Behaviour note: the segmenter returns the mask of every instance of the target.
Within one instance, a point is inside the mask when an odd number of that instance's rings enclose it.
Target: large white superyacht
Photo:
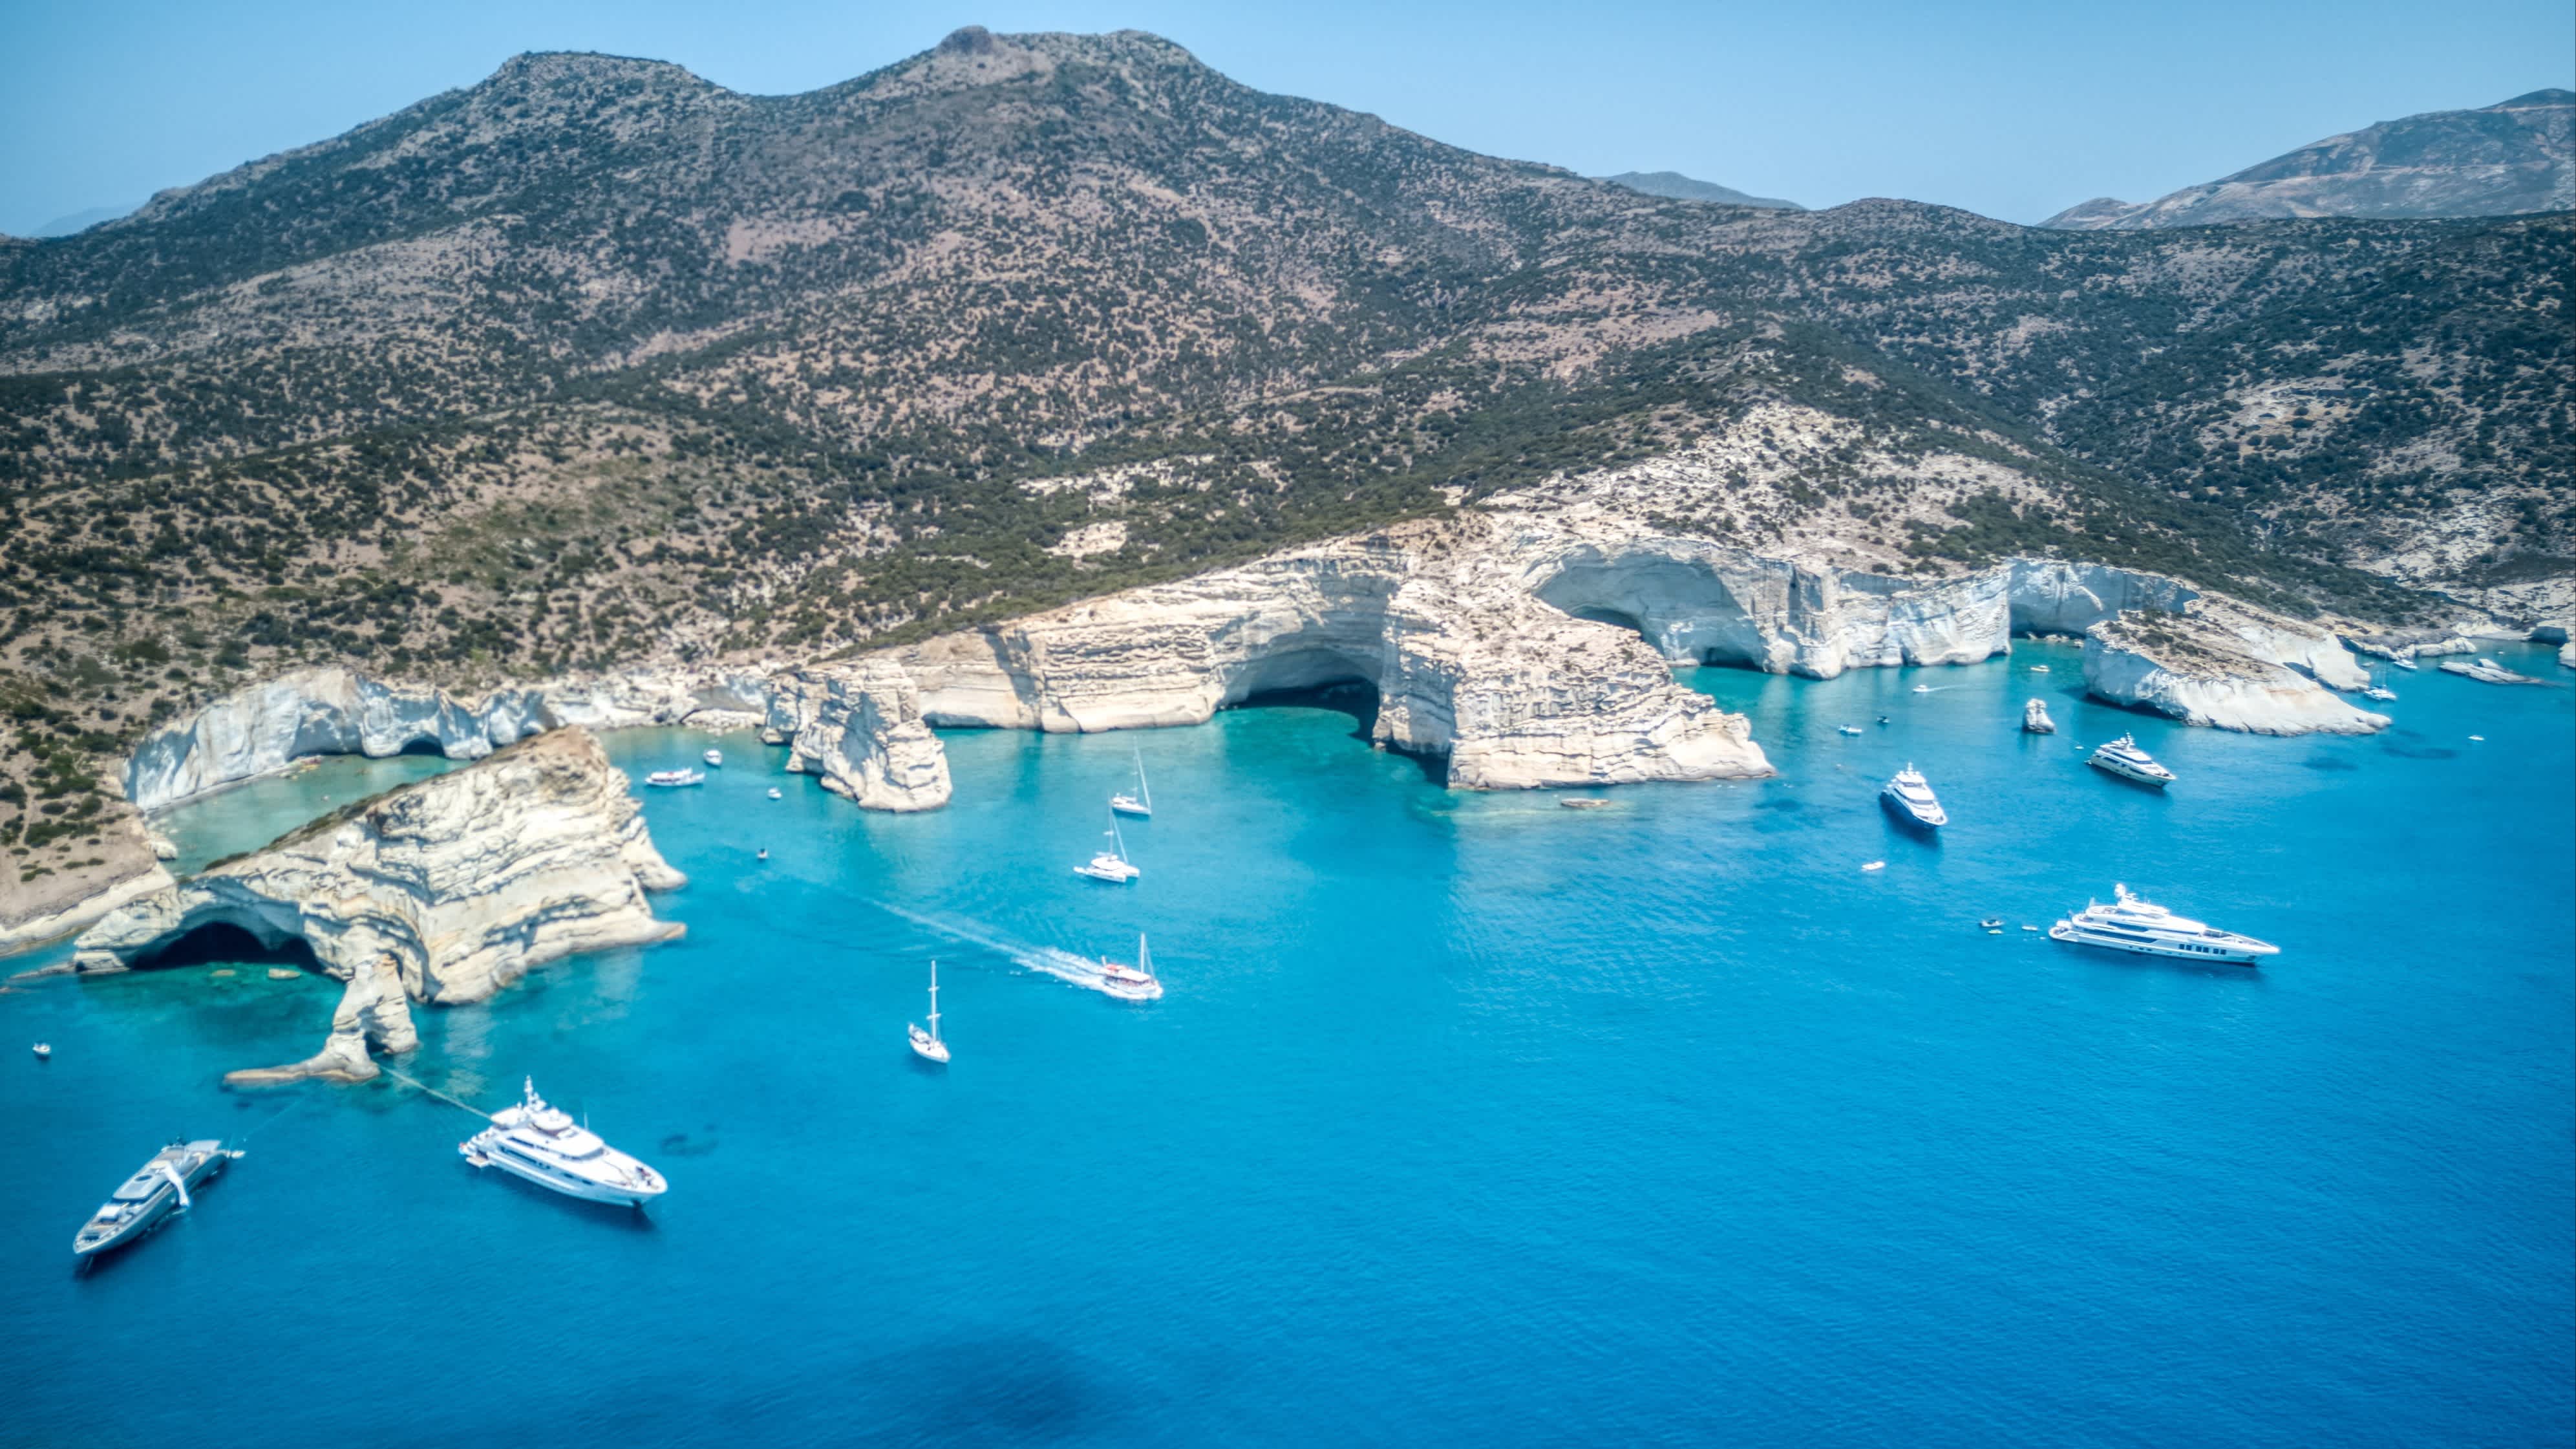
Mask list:
[[[2155,760],[2135,743],[2133,736],[2125,735],[2099,746],[2088,759],[2089,764],[2110,774],[2155,788],[2162,788],[2177,779],[2175,773]]]
[[[1902,821],[1928,830],[1937,829],[1947,823],[1948,817],[1924,776],[1910,764],[1885,783],[1880,794],[1881,802]]]
[[[537,1095],[530,1078],[524,1084],[522,1102],[490,1116],[491,1126],[458,1146],[461,1155],[475,1168],[496,1167],[550,1190],[592,1201],[640,1206],[666,1192],[667,1182],[655,1170],[611,1146]]]
[[[2123,884],[2115,884],[2115,902],[2106,906],[2097,902],[2049,927],[2049,938],[2065,943],[2204,962],[2251,965],[2259,958],[2278,954],[2280,947],[2177,915],[2134,894]]]

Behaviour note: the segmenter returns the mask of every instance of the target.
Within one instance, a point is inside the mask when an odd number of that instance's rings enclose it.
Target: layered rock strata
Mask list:
[[[953,792],[944,750],[932,732],[911,679],[890,660],[875,658],[844,666],[823,666],[800,673],[774,696],[775,706],[765,726],[790,744],[788,771],[817,773],[824,788],[866,808],[900,812],[934,809],[947,803]]]
[[[1349,682],[1371,686],[1379,696],[1372,737],[1383,746],[1445,760],[1448,783],[1472,789],[1757,777],[1772,772],[1743,719],[1673,681],[1668,664],[1632,631],[1570,616],[1533,594],[1505,523],[1473,513],[1298,550],[1177,583],[1130,591],[973,633],[946,636],[897,653],[932,723],[1084,731],[1194,723],[1261,694]]]
[[[2088,692],[2107,701],[2150,708],[2192,724],[2270,735],[2373,733],[2389,726],[2390,718],[2355,707],[2285,665],[2254,656],[2224,620],[2200,614],[2163,614],[2134,610],[2094,626],[2085,634],[2084,669]]]
[[[249,1081],[313,1075],[358,1079],[375,1074],[369,1050],[406,1051],[414,1039],[407,1002],[448,1004],[484,1000],[536,965],[568,954],[670,939],[683,928],[654,918],[646,892],[677,888],[685,879],[656,852],[625,778],[586,730],[568,727],[500,751],[472,765],[359,803],[271,844],[118,908],[77,940],[72,966],[85,973],[144,966],[203,927],[236,927],[273,951],[300,940],[321,969],[347,987],[324,1049],[308,1061],[248,1075]]]
[[[641,668],[603,677],[554,680],[461,700],[436,687],[386,683],[337,666],[298,670],[230,695],[147,737],[127,762],[125,788],[134,804],[149,811],[282,768],[308,754],[353,753],[379,757],[423,749],[455,759],[475,760],[522,739],[566,726],[594,730],[682,724],[715,729],[761,728],[786,735],[814,722],[840,728],[834,744],[847,778],[876,781],[871,789],[842,791],[870,808],[922,810],[947,799],[944,759],[930,769],[921,758],[938,750],[928,731],[903,728],[920,714],[898,672],[876,671],[858,688],[843,670],[766,665],[737,668]],[[857,729],[844,723],[856,710]]]

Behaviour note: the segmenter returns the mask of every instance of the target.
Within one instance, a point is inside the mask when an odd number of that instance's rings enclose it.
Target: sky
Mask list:
[[[2141,200],[2226,174],[2322,137],[2420,111],[2474,107],[2576,80],[2576,7],[2567,0],[2170,0],[2160,3],[1897,0],[1551,4],[1525,0],[1181,4],[1171,0],[733,0],[387,0],[379,5],[309,0],[0,0],[0,199],[0,231],[23,235],[67,213],[139,204],[153,192],[328,136],[446,89],[473,84],[520,51],[576,48],[674,61],[733,90],[770,95],[819,88],[906,57],[966,23],[1001,31],[1150,29],[1243,83],[1362,110],[1456,146],[1597,174],[1662,169],[1819,207],[1870,196],[1905,196],[2028,223],[2095,195]]]

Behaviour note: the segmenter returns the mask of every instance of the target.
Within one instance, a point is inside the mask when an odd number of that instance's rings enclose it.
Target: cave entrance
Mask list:
[[[1636,615],[1617,609],[1600,606],[1580,606],[1566,611],[1576,618],[1617,627],[1637,634],[1651,645],[1656,642],[1644,622]]]
[[[446,758],[446,753],[440,742],[433,738],[423,737],[406,742],[397,753],[406,756],[424,756],[436,758]]]
[[[252,931],[230,922],[216,921],[193,927],[172,940],[133,959],[133,969],[159,969],[212,964],[275,965],[294,967],[317,974],[324,974],[322,965],[304,939],[290,935],[273,947],[264,944]]]
[[[1303,647],[1273,653],[1253,661],[1228,684],[1223,702],[1225,708],[1292,707],[1323,708],[1348,715],[1354,720],[1353,738],[1371,740],[1381,700],[1373,671],[1352,654],[1331,647]]]

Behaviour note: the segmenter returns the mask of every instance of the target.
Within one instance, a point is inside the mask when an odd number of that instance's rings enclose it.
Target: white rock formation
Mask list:
[[[2572,640],[2560,646],[2557,657],[2562,667],[2576,669],[2576,640]]]
[[[944,751],[927,723],[912,679],[890,660],[879,657],[843,666],[822,666],[795,674],[774,696],[787,719],[776,721],[791,747],[787,770],[819,773],[823,787],[866,808],[900,812],[939,808],[951,798],[951,783]]]
[[[683,723],[734,730],[796,717],[796,697],[811,688],[798,672],[777,667],[636,669],[605,677],[554,680],[462,701],[429,686],[389,685],[335,666],[300,670],[234,693],[147,737],[127,762],[127,796],[148,811],[283,768],[302,755],[356,752],[378,758],[425,746],[452,759],[476,759],[529,736],[569,725],[594,730]],[[881,718],[890,730],[901,725],[901,709],[891,703],[841,748],[855,778],[873,772],[888,784],[855,798],[870,808],[921,809],[946,800],[944,761],[938,767],[937,799],[906,793],[903,783],[922,775],[920,738],[879,739],[869,730]],[[903,766],[865,763],[871,749],[909,751]]]
[[[370,1076],[367,1047],[407,1050],[412,1032],[405,1002],[458,1003],[485,999],[536,965],[572,953],[669,939],[683,928],[653,917],[645,894],[685,883],[655,850],[625,778],[585,730],[551,732],[466,767],[360,803],[247,855],[125,905],[78,938],[72,965],[84,972],[123,970],[149,961],[203,926],[238,926],[271,948],[301,939],[325,972],[349,984],[325,1051],[309,1061],[265,1074]]]
[[[1137,589],[968,634],[946,636],[897,653],[932,723],[1085,731],[1195,723],[1258,694],[1350,681],[1375,687],[1379,700],[1373,736],[1387,747],[1446,758],[1449,783],[1474,789],[1748,777],[1771,773],[1743,720],[1673,682],[1668,665],[1629,631],[1570,617],[1532,595],[1503,524],[1474,513],[1299,549],[1178,583]]]
[[[2094,626],[2086,633],[2084,668],[2088,691],[2110,702],[2145,706],[2194,724],[2269,735],[2320,733],[2369,734],[2388,727],[2390,718],[2355,707],[2280,663],[2252,655],[2227,619],[2198,613],[2179,615],[2134,611]]]

